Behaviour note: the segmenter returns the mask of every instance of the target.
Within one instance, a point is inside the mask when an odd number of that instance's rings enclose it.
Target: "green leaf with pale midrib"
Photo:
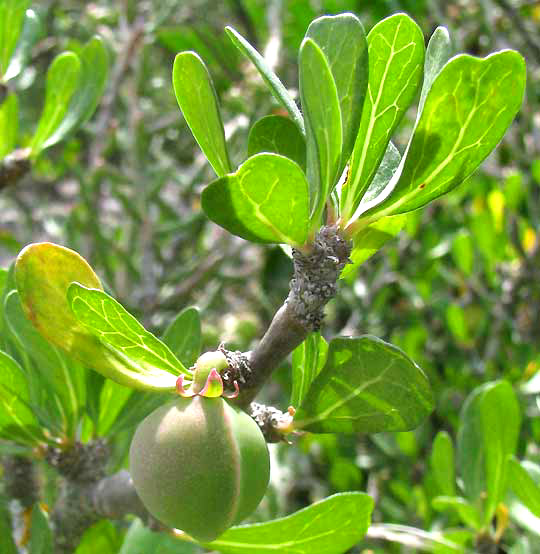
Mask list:
[[[274,72],[269,67],[264,59],[234,28],[227,26],[225,30],[232,42],[254,65],[257,69],[273,95],[289,113],[292,119],[297,126],[301,134],[305,136],[304,120],[300,111],[282,83]]]
[[[309,38],[305,38],[300,48],[299,62],[300,93],[306,124],[307,150],[307,175],[310,186],[313,224],[317,226],[328,195],[337,180],[343,142],[341,113],[337,89],[327,60],[324,54],[317,44]]]
[[[168,347],[148,331],[114,299],[101,290],[87,288],[77,283],[72,283],[67,289],[67,297],[76,320],[105,345],[112,348],[139,367],[141,371],[151,377],[159,369],[158,373],[165,372],[175,375],[182,373],[189,373]]]
[[[331,341],[326,364],[313,383],[294,419],[294,424],[298,428],[314,432],[372,433],[384,431],[404,431],[416,428],[433,409],[433,398],[427,378],[419,367],[398,348],[371,335],[354,338],[338,338]]]
[[[306,178],[300,167],[290,159],[274,154],[256,154],[243,163],[236,173],[221,178],[207,186],[202,192],[202,207],[209,218],[235,235],[254,242],[271,243],[286,243],[295,246],[302,245],[307,237],[309,213],[309,196]]]
[[[239,526],[226,531],[219,539],[204,546],[228,554],[261,554],[272,552],[283,554],[342,554],[361,540],[367,531],[373,506],[373,499],[364,493],[350,492],[336,494],[286,517],[264,523]]]
[[[365,215],[372,218],[415,210],[451,190],[471,174],[499,142],[521,106],[525,82],[525,66],[523,58],[516,52],[508,50],[492,54],[483,59],[465,55],[455,56],[437,75],[429,92],[419,121],[402,165],[402,171],[398,171],[388,188],[386,199]]]
[[[214,170],[219,177],[231,172],[231,167],[217,95],[213,85],[211,77],[203,61],[195,52],[182,52],[177,55],[174,62],[172,80],[177,102],[194,137]]]
[[[370,54],[369,59],[369,82],[360,125],[351,160],[347,185],[343,188],[342,203],[345,221],[355,217],[354,214],[366,190],[370,184],[384,155],[393,132],[401,120],[416,95],[421,82],[424,59],[424,41],[422,32],[416,23],[405,14],[397,14],[381,21],[369,32],[367,40]]]
[[[305,36],[313,40],[320,48],[326,57],[336,88],[340,109],[342,129],[342,145],[341,156],[337,171],[337,176],[341,174],[352,152],[360,123],[368,79],[368,45],[363,27],[359,19],[353,13],[344,13],[333,16],[323,16],[316,19],[309,25]]]

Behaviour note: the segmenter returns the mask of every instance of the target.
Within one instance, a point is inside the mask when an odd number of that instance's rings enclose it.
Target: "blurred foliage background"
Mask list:
[[[448,27],[456,51],[484,56],[496,50],[513,47],[527,58],[528,84],[524,107],[499,148],[458,191],[409,216],[405,230],[341,284],[341,293],[328,307],[324,336],[371,333],[399,345],[429,374],[438,403],[432,416],[417,432],[355,437],[326,435],[296,438],[297,447],[273,446],[273,489],[256,516],[262,520],[283,515],[339,490],[365,490],[377,500],[374,521],[412,526],[427,530],[451,526],[457,522],[433,510],[431,500],[438,492],[428,460],[436,432],[444,429],[455,438],[464,399],[478,385],[504,376],[520,395],[524,417],[519,446],[521,455],[540,464],[540,422],[537,398],[540,388],[540,2],[524,0],[379,0],[371,2],[339,0],[230,0],[219,2],[200,0],[95,1],[42,0],[33,6],[45,26],[42,38],[35,45],[29,65],[10,86],[19,95],[19,142],[28,141],[43,103],[46,67],[58,52],[77,48],[96,33],[105,39],[112,63],[105,95],[92,120],[73,137],[44,152],[21,181],[0,191],[0,263],[6,268],[26,243],[48,240],[71,247],[88,259],[112,294],[149,328],[160,333],[183,307],[198,306],[203,323],[203,348],[216,348],[221,341],[230,349],[246,350],[262,334],[287,293],[293,267],[281,249],[248,244],[209,222],[199,208],[200,191],[214,176],[183,121],[171,85],[172,62],[178,50],[196,50],[206,62],[218,90],[234,164],[245,160],[248,129],[260,116],[281,112],[253,68],[241,58],[222,29],[231,24],[265,55],[288,88],[297,90],[296,53],[309,22],[319,15],[352,11],[360,17],[367,31],[383,17],[404,10],[419,23],[427,39],[438,24]],[[355,552],[414,552],[422,550],[422,538],[411,535],[394,543],[366,540]],[[260,400],[286,409],[290,388],[289,373],[284,365]],[[414,120],[414,107],[398,131],[397,146],[404,147]],[[528,552],[540,552],[540,526],[527,537]]]

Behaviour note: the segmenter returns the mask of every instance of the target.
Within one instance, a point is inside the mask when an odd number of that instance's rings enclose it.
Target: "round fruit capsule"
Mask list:
[[[180,397],[158,408],[143,420],[136,430],[130,449],[130,470],[137,493],[150,513],[164,524],[182,530],[202,542],[212,541],[232,525],[240,522],[253,512],[264,495],[269,481],[269,455],[265,440],[257,424],[244,412],[230,405],[222,397],[208,398],[197,396],[190,398]]]

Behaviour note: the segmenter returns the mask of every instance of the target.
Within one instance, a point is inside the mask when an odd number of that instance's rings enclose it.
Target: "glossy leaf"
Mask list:
[[[181,311],[166,329],[162,338],[163,342],[168,346],[175,355],[186,367],[190,367],[195,363],[201,352],[202,339],[200,315],[198,309],[192,307],[188,307]]]
[[[106,85],[108,73],[108,55],[102,40],[98,37],[93,37],[84,47],[80,53],[81,69],[81,75],[77,89],[72,98],[65,116],[55,130],[44,142],[42,148],[46,148],[58,142],[85,123],[93,114],[100,100]]]
[[[325,364],[328,350],[328,344],[318,331],[309,335],[292,353],[292,390],[290,404],[294,407],[300,406],[308,391],[313,381],[318,375]]]
[[[34,361],[35,377],[39,382],[35,383],[35,388],[41,389],[46,388],[48,396],[43,399],[44,408],[55,408],[59,403],[63,420],[63,431],[69,436],[74,436],[79,419],[81,408],[85,402],[85,371],[78,363],[67,358],[45,339],[25,316],[19,295],[16,291],[11,291],[6,297],[4,304],[5,317],[7,325],[19,349]],[[54,417],[53,411],[49,417]],[[56,396],[57,402],[52,401]]]
[[[455,490],[454,447],[450,435],[445,431],[439,431],[436,436],[434,441],[430,459],[431,470],[435,479],[438,489],[443,496],[455,496]]]
[[[32,50],[35,44],[43,34],[43,27],[41,22],[34,10],[28,9],[25,14],[25,17],[21,33],[20,33],[16,48],[12,55],[8,66],[4,75],[4,80],[7,81],[19,75],[26,66],[31,56]]]
[[[422,32],[416,23],[406,14],[396,14],[378,23],[370,32],[367,39],[369,51],[369,81],[367,93],[363,108],[361,121],[350,164],[347,186],[343,190],[343,217],[347,220],[352,218],[366,190],[370,184],[384,155],[391,137],[416,95],[421,83],[424,60],[424,40]]]
[[[30,405],[30,399],[26,379],[22,369],[15,360],[0,350],[0,437],[25,444],[33,444],[43,440],[39,424]]]
[[[519,403],[511,385],[505,380],[492,385],[484,391],[480,405],[483,441],[483,447],[485,451],[485,461],[487,496],[487,505],[485,511],[484,523],[488,523],[492,518],[499,503],[503,498],[506,491],[507,458],[516,451],[521,419]]]
[[[217,540],[205,546],[226,554],[263,554],[273,552],[284,554],[342,554],[361,540],[367,531],[373,508],[373,500],[367,494],[356,492],[347,492],[333,495],[291,515],[268,522],[236,527],[226,532]]]
[[[403,213],[417,209],[454,188],[469,176],[496,146],[513,120],[522,103],[525,81],[525,64],[521,55],[514,51],[507,50],[496,53],[482,59],[460,54],[446,64],[435,79],[427,96],[423,110],[409,147],[407,155],[402,162],[402,171],[397,171],[388,189],[388,197],[370,213],[376,216]]]
[[[67,289],[67,298],[76,320],[90,333],[96,336],[103,344],[119,353],[120,357],[126,359],[126,363],[144,375],[169,381],[176,380],[173,378],[181,373],[190,374],[187,370],[166,345],[149,332],[113,298],[101,290],[85,287],[77,283],[72,283]],[[167,379],[165,373],[171,374],[171,380]]]
[[[501,381],[486,384],[474,390],[465,402],[460,419],[461,424],[458,434],[458,460],[465,495],[473,502],[482,497],[486,498],[483,508],[483,523],[489,522],[493,516],[497,505],[502,499],[506,489],[507,457],[515,453],[520,425],[519,405],[515,394],[509,382]]]
[[[12,93],[7,95],[5,99],[0,106],[0,160],[15,149],[18,132],[18,100],[16,95]]]
[[[315,19],[309,26],[306,32],[306,36],[314,41],[324,53],[334,80],[338,97],[341,116],[342,134],[342,151],[337,173],[341,173],[351,154],[359,128],[368,80],[368,45],[363,27],[359,19],[353,13],[345,13],[333,16],[325,16]]]
[[[263,58],[236,30],[229,26],[224,29],[231,40],[241,53],[249,59],[254,65],[275,98],[288,112],[301,133],[305,136],[304,120],[300,111],[282,83]]]
[[[345,266],[340,275],[340,279],[351,279],[355,274],[362,263],[363,263],[379,250],[383,245],[397,236],[404,226],[407,219],[407,215],[400,215],[386,217],[379,220],[364,228],[354,235],[353,246],[350,257],[352,263]]]
[[[81,75],[81,62],[78,56],[72,52],[66,52],[57,56],[51,64],[47,72],[45,104],[35,133],[30,146],[33,156],[37,155],[45,146],[47,139],[52,136],[68,112],[70,102],[79,84]]]
[[[375,337],[364,336],[356,338],[338,338],[331,341],[326,364],[313,383],[294,419],[295,427],[312,432],[325,433],[331,432],[350,433],[375,433],[383,431],[404,431],[416,428],[433,409],[433,398],[427,378],[419,367],[400,349]]]
[[[302,244],[306,239],[308,228],[309,209],[308,184],[305,176],[300,167],[293,161],[275,154],[257,154],[242,164],[236,173],[224,177],[215,181],[206,187],[202,194],[202,207],[209,218],[235,235],[254,242],[271,243],[285,243],[294,246]]]
[[[250,157],[258,153],[269,152],[278,154],[295,161],[304,171],[306,166],[306,145],[305,140],[298,128],[291,119],[281,116],[275,115],[271,115],[262,118],[255,123],[250,131],[248,141],[248,156]]]
[[[225,134],[216,92],[209,73],[204,63],[195,52],[182,52],[177,55],[174,62],[172,79],[174,90],[178,104],[193,135],[215,172],[220,177],[232,171],[225,139]]]
[[[15,276],[25,315],[48,341],[68,352],[71,356],[85,365],[122,384],[136,388],[162,390],[174,390],[176,378],[168,372],[155,369],[151,372],[144,371],[118,351],[104,345],[75,318],[67,299],[68,286],[74,281],[92,289],[102,288],[99,280],[85,260],[74,251],[51,243],[38,243],[27,246],[18,256],[15,268]]]
[[[508,484],[519,499],[536,517],[540,518],[540,487],[527,471],[527,462],[520,463],[515,457],[511,456],[507,461],[508,467]]]
[[[117,383],[109,379],[106,379],[100,391],[99,400],[99,411],[97,419],[97,431],[100,436],[106,436],[117,419],[132,395],[136,393],[132,389]]]
[[[341,113],[337,88],[327,59],[317,44],[311,38],[305,38],[302,44],[299,55],[299,67],[300,93],[306,126],[307,146],[307,173],[309,184],[314,188],[310,191],[313,217],[313,221],[317,223],[329,193],[337,180],[343,142]]]
[[[22,29],[26,10],[29,4],[29,0],[3,0],[0,3],[0,79],[5,78],[5,74],[14,51]]]

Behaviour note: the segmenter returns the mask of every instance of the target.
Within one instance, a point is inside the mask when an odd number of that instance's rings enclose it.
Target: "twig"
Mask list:
[[[0,190],[16,184],[21,178],[29,172],[31,168],[30,155],[30,149],[24,148],[15,150],[3,158],[0,162]]]

